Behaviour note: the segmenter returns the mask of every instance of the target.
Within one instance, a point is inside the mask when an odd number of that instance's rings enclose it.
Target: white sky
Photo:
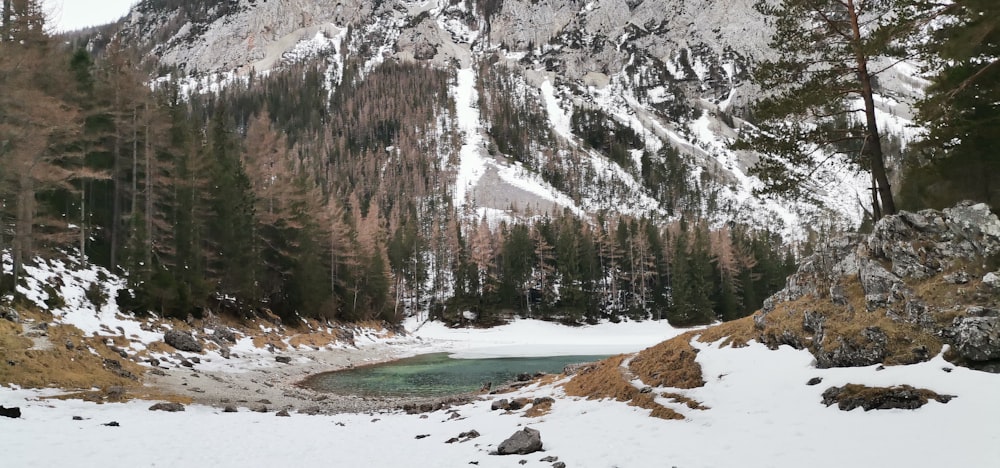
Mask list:
[[[43,0],[47,10],[51,15],[50,20],[52,28],[57,31],[74,30],[113,22],[126,14],[132,5],[138,2],[138,0]]]

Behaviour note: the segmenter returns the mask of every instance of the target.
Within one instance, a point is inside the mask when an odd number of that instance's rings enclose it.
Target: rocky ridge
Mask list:
[[[771,346],[786,345],[812,350],[819,367],[865,366],[879,363],[900,364],[924,361],[938,353],[943,344],[950,345],[949,358],[972,367],[1000,371],[1000,284],[996,280],[1000,266],[1000,221],[987,205],[966,202],[942,211],[926,210],[885,217],[875,225],[873,233],[865,237],[852,236],[832,241],[802,261],[800,269],[787,280],[786,287],[767,300],[753,321],[761,340]]]

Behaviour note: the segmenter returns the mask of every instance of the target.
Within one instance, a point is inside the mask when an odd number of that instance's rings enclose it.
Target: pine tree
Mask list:
[[[762,89],[773,90],[775,94],[759,102],[754,111],[759,127],[752,131],[744,131],[736,147],[760,151],[763,159],[751,170],[765,182],[764,192],[807,198],[811,196],[814,173],[832,157],[870,172],[873,180],[872,207],[875,218],[895,213],[896,209],[882,146],[884,141],[876,120],[874,79],[883,69],[872,69],[876,59],[898,55],[895,42],[906,34],[908,25],[899,0],[781,0],[776,3],[759,0],[754,7],[775,21],[775,33],[769,45],[779,54],[779,59],[760,63],[753,77]]]
[[[957,0],[946,4],[916,2],[926,10],[924,14],[939,17],[923,50],[928,69],[933,73],[926,97],[918,105],[918,118],[929,130],[926,139],[919,145],[932,156],[931,162],[908,175],[907,185],[914,194],[916,209],[927,203],[941,208],[967,198],[991,202],[995,207],[1000,201],[1000,188],[994,175],[1000,172],[1000,160],[995,149],[1000,145],[1000,53],[1000,4],[994,0]]]

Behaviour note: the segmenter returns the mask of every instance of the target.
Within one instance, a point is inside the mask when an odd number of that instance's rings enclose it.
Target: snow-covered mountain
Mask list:
[[[670,0],[660,1],[626,0],[483,0],[479,1],[235,0],[224,2],[150,0],[138,3],[123,25],[124,34],[158,58],[162,65],[176,67],[204,90],[293,62],[321,60],[327,64],[327,89],[339,87],[346,58],[363,59],[368,70],[386,61],[421,61],[454,71],[453,96],[456,118],[446,124],[463,135],[460,148],[435,155],[454,173],[454,204],[468,213],[509,216],[515,211],[596,213],[605,212],[657,217],[672,216],[678,207],[699,212],[719,221],[738,220],[796,236],[803,226],[833,217],[833,224],[856,224],[867,201],[867,179],[843,167],[828,166],[813,188],[822,206],[762,200],[751,195],[758,182],[746,174],[756,155],[727,148],[759,92],[748,79],[753,63],[768,56],[770,31],[764,17],[752,10],[753,1]],[[490,124],[480,108],[481,92],[512,94],[544,119],[546,141],[534,141],[527,161],[505,154],[488,132]],[[900,73],[883,80],[885,127],[905,133],[905,102],[919,91],[920,83]],[[679,156],[684,168],[682,176],[694,197],[668,200],[647,177],[652,166],[666,166],[671,153]],[[580,117],[587,116],[627,141],[616,156],[595,148],[580,129]],[[483,65],[510,71],[513,89],[493,89],[481,75]]]

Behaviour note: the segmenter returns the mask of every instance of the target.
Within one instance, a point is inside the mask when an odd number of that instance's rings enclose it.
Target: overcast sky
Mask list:
[[[132,5],[138,2],[138,0],[43,0],[51,16],[50,21],[53,28],[58,31],[74,30],[113,22],[126,14]]]

